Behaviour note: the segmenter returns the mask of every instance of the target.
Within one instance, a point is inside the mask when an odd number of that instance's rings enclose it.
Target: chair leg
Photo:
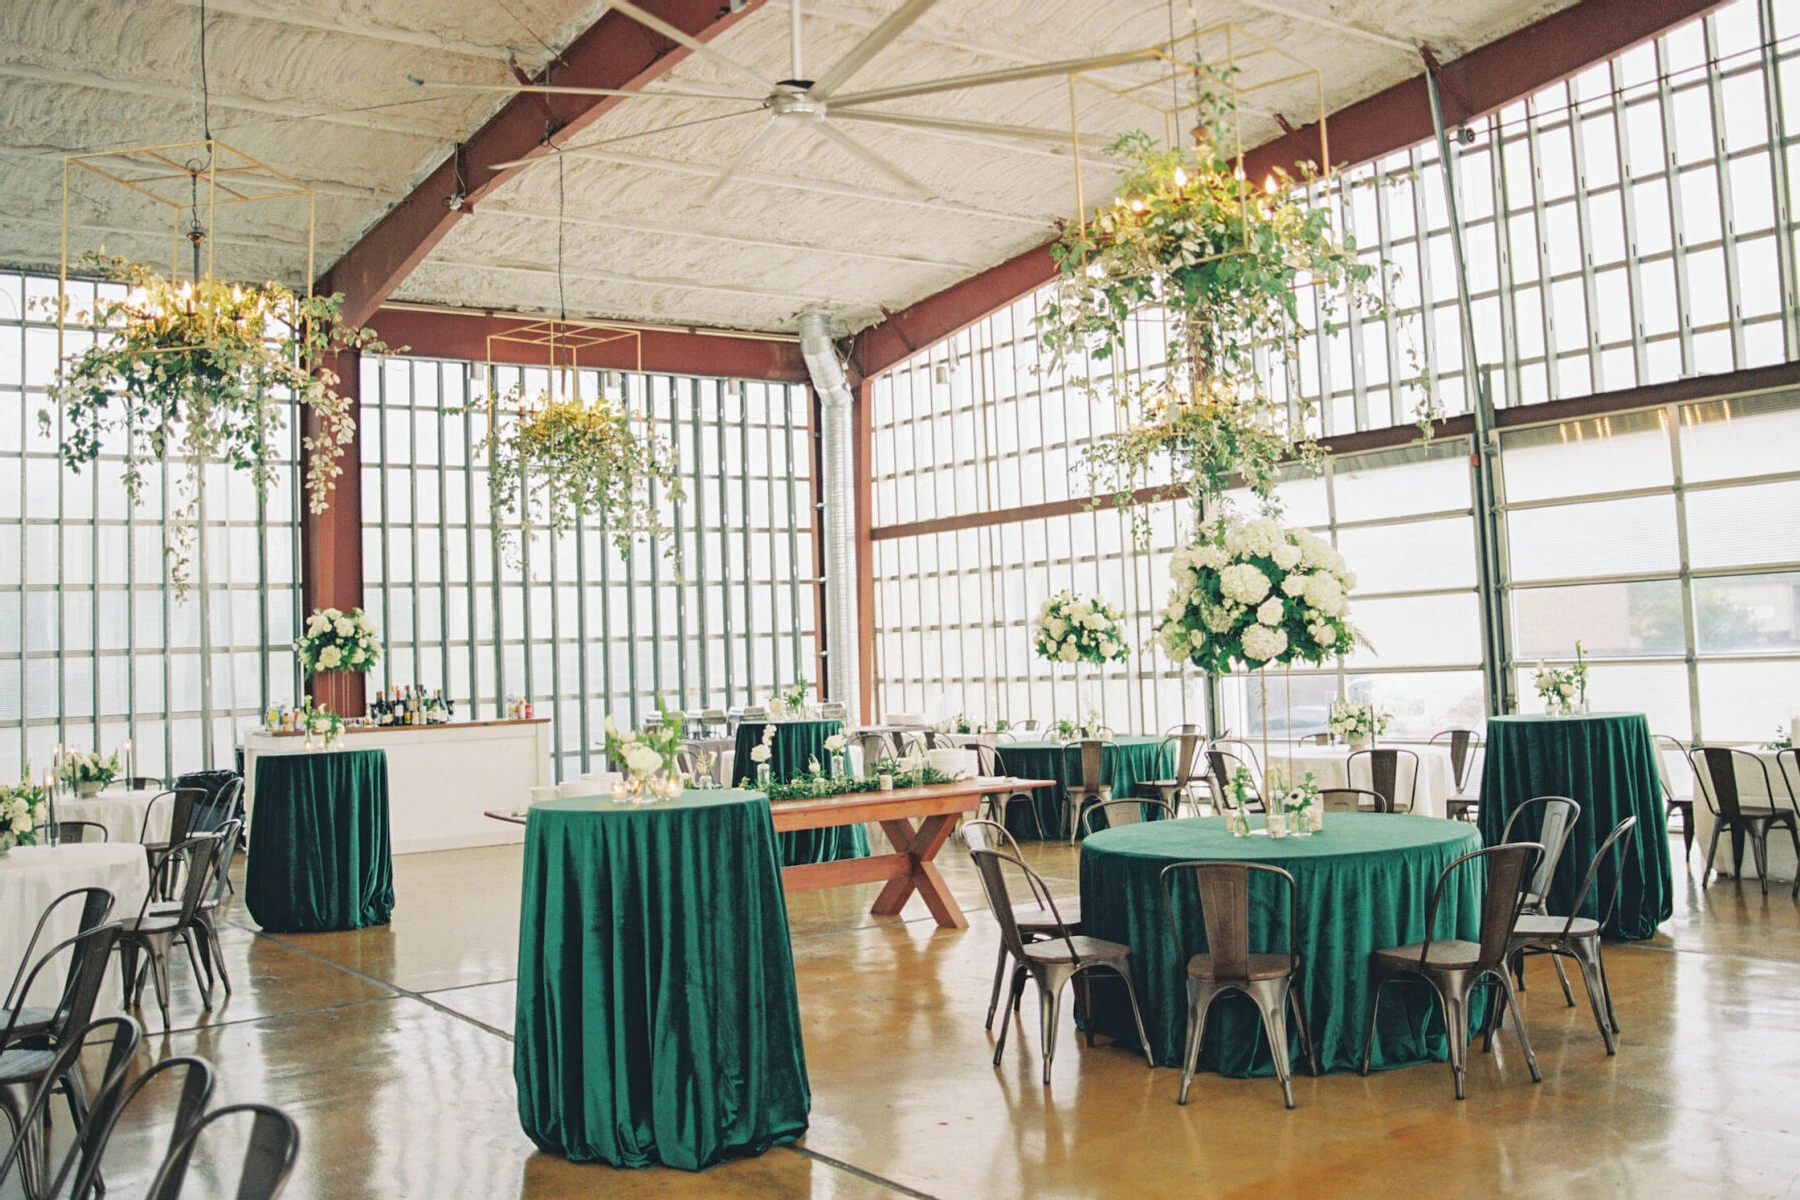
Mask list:
[[[1286,1001],[1289,988],[1287,979],[1275,981],[1259,981],[1251,984],[1249,992],[1260,1013],[1264,1030],[1269,1042],[1272,1061],[1283,1092],[1285,1105],[1289,1110],[1295,1107],[1291,1083],[1291,1070],[1286,1021]]]
[[[1542,1083],[1542,1076],[1534,1052],[1530,1045],[1522,1011],[1515,997],[1508,995],[1507,1000],[1510,1006],[1515,1033],[1524,1051],[1534,1083]],[[1503,986],[1510,989],[1510,983],[1502,973],[1501,979]]]
[[[1570,953],[1576,959],[1582,974],[1593,1014],[1602,1036],[1608,1056],[1617,1055],[1614,1034],[1606,1009],[1606,990],[1595,956],[1597,938],[1591,944],[1588,938],[1576,938],[1568,943]]]
[[[1466,1099],[1466,1068],[1468,1043],[1467,996],[1460,993],[1453,994],[1432,983],[1443,1010],[1448,1046],[1449,1065],[1452,1069],[1457,1100]],[[1511,986],[1509,979],[1506,986]]]
[[[1148,1038],[1141,1014],[1141,1009],[1135,991],[1135,987],[1129,970],[1125,969],[1118,972],[1123,979],[1132,1011],[1135,1025],[1148,1066],[1154,1070],[1156,1064],[1153,1049]]]
[[[1560,960],[1560,956],[1552,954],[1551,960],[1562,988],[1564,994],[1567,1007],[1574,1007],[1575,1003],[1570,984]]]
[[[1602,994],[1610,1027],[1616,1035],[1620,1030],[1610,992],[1610,983],[1607,977],[1604,962],[1603,943],[1597,939],[1594,944],[1594,958],[1602,986]]]
[[[1004,939],[1000,945],[998,953],[991,996],[984,1029],[991,1031],[999,999],[1009,957]],[[226,992],[229,994],[229,985]]]
[[[1724,827],[1722,822],[1715,820],[1715,825],[1711,836],[1703,870],[1701,883],[1703,887],[1708,886],[1713,872],[1717,846]]]
[[[1002,1021],[1000,1033],[996,1043],[992,1066],[998,1068],[1001,1062],[1011,1021],[1012,1014],[1016,1013],[1019,996],[1025,986],[1027,971],[1023,965],[1015,966],[1008,1002],[1008,1012]]]
[[[1386,981],[1385,976],[1376,979],[1371,1002],[1370,1014],[1364,1052],[1359,1073],[1364,1076],[1368,1075],[1371,1064],[1373,1044],[1376,1035],[1378,1011],[1382,988]]]
[[[1042,1045],[1042,1081],[1045,1088],[1050,1085],[1055,1046],[1056,1031],[1059,1024],[1062,986],[1051,987],[1049,980],[1040,980],[1040,1014]],[[1058,986],[1064,981],[1056,980]]]
[[[1187,982],[1188,1010],[1183,1058],[1183,1072],[1178,1097],[1178,1105],[1186,1105],[1193,1077],[1196,1071],[1200,1043],[1204,1027],[1205,1007],[1198,1002],[1200,987],[1199,981],[1190,978]]]
[[[1693,808],[1691,804],[1682,810],[1683,820],[1684,858],[1684,871],[1692,851],[1695,833],[1694,826]]]
[[[134,1007],[132,991],[136,977],[138,948],[135,942],[122,939],[117,943],[120,960],[122,991],[121,1007],[128,1009]]]
[[[1298,986],[1291,985],[1288,992],[1288,999],[1295,1009],[1296,1019],[1302,1042],[1302,1049],[1307,1059],[1311,1075],[1317,1078],[1321,1073],[1315,1045],[1312,1039],[1306,1009]]]
[[[222,945],[218,936],[216,924],[210,916],[203,915],[200,921],[210,952],[210,970],[216,972],[219,980],[223,985],[226,996],[230,997],[233,993]]]
[[[1766,840],[1767,828],[1759,824],[1752,826],[1750,833],[1753,859],[1759,878],[1761,894],[1766,898],[1768,894],[1767,849]],[[1740,880],[1742,868],[1740,864],[1739,871]]]
[[[1796,859],[1796,869],[1790,898],[1800,899],[1800,826],[1793,822],[1788,822],[1787,827],[1794,844]]]
[[[1091,1048],[1095,1046],[1092,1022],[1089,1018],[1091,1011],[1091,982],[1086,971],[1078,971],[1074,977],[1076,1013],[1078,1025],[1082,1028],[1087,1046]]]

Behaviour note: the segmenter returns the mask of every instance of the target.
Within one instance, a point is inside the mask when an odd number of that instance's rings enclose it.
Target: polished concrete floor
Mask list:
[[[200,1054],[220,1068],[216,1103],[260,1098],[283,1106],[300,1124],[304,1145],[287,1197],[388,1198],[631,1196],[877,1198],[1257,1196],[1784,1196],[1800,1194],[1800,911],[1783,888],[1768,898],[1726,880],[1701,891],[1698,865],[1677,874],[1677,913],[1654,942],[1607,948],[1622,1034],[1618,1057],[1606,1057],[1585,1005],[1566,1009],[1546,967],[1535,965],[1526,1007],[1545,1082],[1535,1087],[1510,1040],[1472,1062],[1466,1103],[1454,1101],[1447,1067],[1295,1079],[1297,1110],[1284,1111],[1275,1082],[1198,1077],[1189,1106],[1175,1105],[1179,1074],[1112,1047],[1087,1048],[1064,1023],[1052,1088],[1039,1086],[1037,1017],[1030,999],[998,1071],[982,1023],[997,936],[961,853],[945,850],[945,873],[972,918],[968,932],[938,931],[916,899],[901,919],[869,917],[870,887],[791,897],[790,915],[813,1096],[812,1127],[802,1144],[698,1174],[577,1166],[536,1152],[516,1124],[510,1043],[521,852],[516,847],[405,856],[395,860],[397,905],[391,927],[331,935],[266,937],[236,911],[224,936],[237,994],[205,1014],[185,963],[178,963],[173,1030],[165,1035],[152,1007],[144,1058]],[[160,1132],[148,1117],[131,1120],[109,1160],[115,1197],[138,1195]],[[1059,892],[1075,892],[1075,854],[1061,845],[1030,850]]]

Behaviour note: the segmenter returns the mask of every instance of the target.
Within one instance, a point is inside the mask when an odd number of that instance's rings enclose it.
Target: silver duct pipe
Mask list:
[[[801,352],[822,408],[822,493],[824,513],[825,576],[829,696],[846,705],[849,729],[859,725],[859,642],[857,636],[856,584],[857,574],[854,511],[854,476],[851,416],[853,396],[831,336],[830,318],[826,313],[803,313],[799,322]]]

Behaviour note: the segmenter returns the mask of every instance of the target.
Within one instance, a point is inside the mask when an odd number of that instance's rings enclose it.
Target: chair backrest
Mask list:
[[[1514,828],[1520,827],[1520,840],[1530,840],[1544,847],[1544,854],[1526,888],[1528,906],[1540,906],[1550,890],[1568,838],[1580,818],[1581,806],[1571,798],[1555,796],[1532,797],[1509,813],[1502,833],[1501,844],[1514,841]]]
[[[1178,953],[1186,954],[1178,920],[1172,879],[1191,874],[1199,904],[1215,980],[1248,982],[1250,886],[1253,871],[1279,881],[1287,890],[1290,968],[1298,963],[1296,936],[1300,927],[1295,879],[1280,867],[1257,863],[1192,861],[1172,864],[1162,869],[1160,876],[1170,928]]]
[[[1026,880],[1034,899],[1041,909],[1047,909],[1060,928],[1064,923],[1048,888],[1037,874],[1018,856],[989,848],[970,846],[969,853],[977,869],[988,904],[1001,928],[1003,943],[1016,960],[1023,962],[1026,958],[1023,938],[1019,930],[1006,880],[1006,872],[1010,870]],[[1070,955],[1075,956],[1075,948],[1064,927],[1062,935]]]
[[[141,1026],[127,1015],[96,1019],[76,1035],[62,1039],[51,1065],[41,1078],[6,1157],[0,1160],[0,1184],[5,1182],[15,1162],[21,1162],[30,1130],[47,1121],[51,1095],[67,1080],[69,1086],[85,1086],[82,1075],[76,1072],[81,1054],[89,1045],[110,1043],[100,1089],[86,1099],[89,1113],[109,1111],[121,1089],[142,1038]],[[75,1137],[50,1188],[42,1190],[42,1196],[61,1196],[61,1184],[73,1173],[87,1144],[89,1128],[85,1126]]]
[[[1222,805],[1228,802],[1232,795],[1231,787],[1233,774],[1246,764],[1230,751],[1218,748],[1216,744],[1206,750],[1207,778],[1215,794],[1215,802]]]
[[[1688,747],[1675,737],[1665,734],[1653,734],[1652,738],[1659,784],[1666,803],[1675,803],[1677,799],[1667,765],[1666,755],[1673,752],[1684,760],[1688,760]]]
[[[1330,744],[1332,735],[1328,732],[1301,736],[1294,739],[1295,745],[1314,745],[1321,746]]]
[[[1388,813],[1392,811],[1388,798],[1372,790],[1353,788],[1327,788],[1320,791],[1323,812],[1367,812]]]
[[[180,1200],[189,1162],[202,1138],[214,1133],[224,1122],[248,1115],[251,1119],[250,1131],[245,1143],[235,1195],[236,1200],[271,1200],[280,1192],[295,1165],[300,1140],[297,1126],[282,1110],[266,1104],[246,1103],[219,1107],[196,1121],[171,1149],[147,1192],[148,1200]]]
[[[1097,831],[1093,819],[1098,813],[1105,819],[1105,829],[1145,822],[1144,809],[1149,808],[1159,810],[1163,819],[1173,819],[1174,813],[1173,807],[1159,799],[1135,799],[1112,800],[1086,807],[1082,817],[1083,833],[1088,836]]]
[[[1447,887],[1460,871],[1480,869],[1473,864],[1486,863],[1487,887],[1482,903],[1477,971],[1495,970],[1503,963],[1511,934],[1527,903],[1525,884],[1533,866],[1541,858],[1544,848],[1537,843],[1514,842],[1487,847],[1459,857],[1444,869],[1436,886],[1427,915],[1426,932],[1418,969],[1423,971],[1429,961],[1431,947],[1437,940],[1437,917]]]
[[[1599,869],[1611,854],[1615,843],[1632,834],[1638,822],[1637,815],[1629,815],[1619,822],[1598,848],[1583,879],[1564,927],[1565,937],[1585,906],[1587,898],[1596,881]],[[1611,893],[1600,910],[1599,923],[1604,928],[1616,906],[1625,876],[1624,865],[1635,860],[1635,855],[1626,852],[1620,870],[1615,877]]]
[[[1775,757],[1778,774],[1782,777],[1790,799],[1790,806],[1800,813],[1800,745],[1778,751]]]
[[[150,832],[153,816],[158,806],[168,799],[170,806],[170,817],[167,843],[171,845],[186,840],[192,832],[193,819],[196,806],[204,803],[207,794],[203,789],[187,788],[177,788],[160,794],[152,798],[146,808],[144,820],[139,840],[149,843],[159,840],[151,837]]]
[[[123,1116],[141,1096],[154,1087],[159,1092],[179,1074],[180,1084],[170,1136],[170,1154],[182,1143],[184,1137],[199,1121],[213,1090],[215,1072],[206,1060],[193,1056],[173,1056],[159,1061],[147,1069],[126,1087],[118,1090],[106,1108],[95,1107],[81,1133],[82,1152],[81,1167],[70,1195],[76,1198],[87,1197],[101,1170],[112,1133]],[[145,1103],[159,1112],[167,1109],[154,1094]]]
[[[1263,778],[1262,764],[1254,744],[1244,739],[1227,736],[1223,736],[1213,740],[1212,745],[1228,752],[1252,768],[1252,774],[1258,778]]]
[[[241,820],[233,819],[225,822],[218,831],[220,841],[217,866],[214,872],[213,886],[210,894],[202,895],[201,907],[214,907],[223,902],[232,865],[241,847],[243,824]]]
[[[924,743],[924,747],[927,751],[940,748],[947,748],[953,745],[946,737],[933,730],[928,729],[921,732]]]
[[[1464,790],[1472,757],[1471,751],[1481,744],[1479,734],[1472,730],[1463,728],[1452,728],[1437,732],[1428,740],[1430,745],[1446,743],[1450,759],[1454,786],[1459,794]]]
[[[856,738],[862,757],[864,774],[873,774],[877,765],[882,759],[890,757],[890,745],[884,735],[878,732],[867,731],[856,734]]]
[[[9,1010],[4,1032],[0,1034],[0,1050],[11,1046],[23,1009],[23,1001],[30,996],[39,976],[54,965],[66,949],[71,956],[62,993],[49,1027],[41,1032],[55,1045],[60,1045],[64,1038],[87,1027],[114,948],[123,927],[121,922],[113,921],[94,926],[58,943],[45,952],[30,969],[18,991],[22,1006]]]
[[[1748,772],[1752,767],[1761,774],[1764,784],[1764,794],[1772,805],[1774,800],[1766,765],[1756,755],[1729,747],[1695,745],[1688,758],[1696,776],[1696,786],[1701,788],[1713,813],[1734,819],[1741,815],[1742,807],[1737,771],[1741,767]],[[1693,758],[1696,753],[1700,756],[1698,762]]]
[[[1346,778],[1352,778],[1358,761],[1366,758],[1370,773],[1371,789],[1385,796],[1389,802],[1389,811],[1412,811],[1415,806],[1419,772],[1419,757],[1414,751],[1393,747],[1379,747],[1354,752],[1346,759]],[[1403,808],[1399,802],[1398,773],[1402,754],[1410,759],[1413,769],[1407,802]]]
[[[1014,729],[1027,732],[1036,732],[1039,728],[1039,722],[1034,718],[1026,718],[1012,723]]]
[[[991,777],[1005,775],[1000,753],[994,746],[977,741],[970,748],[976,753],[979,775]]]
[[[85,932],[98,926],[106,920],[115,901],[114,893],[103,887],[93,886],[74,889],[59,895],[45,907],[21,956],[15,976],[0,1006],[11,1011],[26,1002],[21,987],[39,941],[58,909],[65,904],[79,898],[83,905],[76,932]],[[72,960],[69,981],[73,980],[74,964]]]
[[[1097,791],[1102,785],[1105,742],[1097,738],[1084,738],[1074,745],[1079,751],[1079,766],[1078,787],[1087,791]],[[1065,753],[1071,748],[1065,745]]]
[[[1174,751],[1175,771],[1174,779],[1178,788],[1185,789],[1194,777],[1194,769],[1201,745],[1202,739],[1193,726],[1184,726],[1181,734],[1164,737],[1164,747],[1172,746]]]
[[[163,790],[166,781],[158,778],[139,776],[130,776],[123,779],[127,790]]]
[[[1189,723],[1182,723],[1171,727],[1164,731],[1164,738],[1171,738],[1186,734],[1198,734],[1199,728],[1197,724]]]
[[[178,925],[185,926],[192,922],[194,913],[209,894],[218,888],[218,869],[225,839],[221,833],[198,834],[171,846],[160,867],[161,872],[179,872],[182,880],[182,892],[178,920]],[[147,893],[139,915],[140,919],[147,917],[151,903],[155,900],[159,889],[153,886]]]
[[[54,823],[55,843],[60,844],[103,843],[109,841],[109,832],[105,826],[96,822],[80,820],[63,820]],[[36,827],[37,830],[47,831],[52,827],[47,823]]]

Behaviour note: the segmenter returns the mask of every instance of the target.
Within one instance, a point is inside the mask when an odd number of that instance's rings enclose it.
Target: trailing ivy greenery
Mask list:
[[[592,400],[541,393],[528,402],[516,388],[490,409],[489,486],[497,536],[504,536],[503,519],[516,521],[525,532],[541,521],[558,533],[573,528],[579,520],[594,521],[611,536],[620,553],[628,556],[635,536],[667,537],[667,553],[677,555],[677,545],[658,515],[660,502],[678,503],[685,497],[673,448],[652,432],[646,419],[633,416],[623,404],[602,396]]]
[[[1277,170],[1261,184],[1241,178],[1227,149],[1226,123],[1234,107],[1223,71],[1212,71],[1191,150],[1166,149],[1142,132],[1124,134],[1107,152],[1124,167],[1118,198],[1092,220],[1069,226],[1051,251],[1061,271],[1054,295],[1037,322],[1052,368],[1081,369],[1092,375],[1072,380],[1093,399],[1113,402],[1122,411],[1120,432],[1102,436],[1085,454],[1085,467],[1096,494],[1111,493],[1119,508],[1131,507],[1134,490],[1152,485],[1161,499],[1185,493],[1200,504],[1241,483],[1274,511],[1273,492],[1285,459],[1317,468],[1322,452],[1305,424],[1310,407],[1296,411],[1269,392],[1269,362],[1285,360],[1296,371],[1302,297],[1310,308],[1314,288],[1322,298],[1321,336],[1330,337],[1352,308],[1372,319],[1389,314],[1380,290],[1382,267],[1359,256],[1355,240],[1334,230],[1328,205],[1307,201],[1317,165],[1303,163],[1296,178]],[[1160,313],[1167,321],[1166,372],[1159,378],[1127,383],[1124,373],[1137,315]]]
[[[822,775],[808,775],[783,783],[771,783],[765,791],[771,801],[832,798],[833,796],[879,791],[879,775],[859,777],[830,777]],[[885,769],[893,765],[887,760],[878,766],[878,773],[892,773],[896,788],[911,788],[956,782],[956,776],[928,766],[906,771]]]
[[[187,590],[197,524],[201,472],[214,461],[249,473],[258,497],[266,500],[284,430],[283,406],[290,398],[315,419],[301,442],[306,459],[304,485],[309,509],[324,512],[356,427],[349,402],[338,392],[339,377],[321,364],[325,356],[348,349],[388,352],[370,331],[341,321],[341,296],[301,296],[275,281],[249,286],[212,280],[175,282],[138,263],[103,255],[87,255],[77,269],[127,286],[123,297],[98,297],[90,310],[70,312],[65,297],[55,302],[61,317],[93,339],[87,348],[68,356],[48,395],[63,415],[59,432],[53,411],[39,411],[40,426],[46,435],[60,437],[63,463],[76,470],[117,447],[123,454],[122,481],[132,504],[141,504],[145,465],[178,461],[185,467],[168,534],[169,577],[178,594]]]

